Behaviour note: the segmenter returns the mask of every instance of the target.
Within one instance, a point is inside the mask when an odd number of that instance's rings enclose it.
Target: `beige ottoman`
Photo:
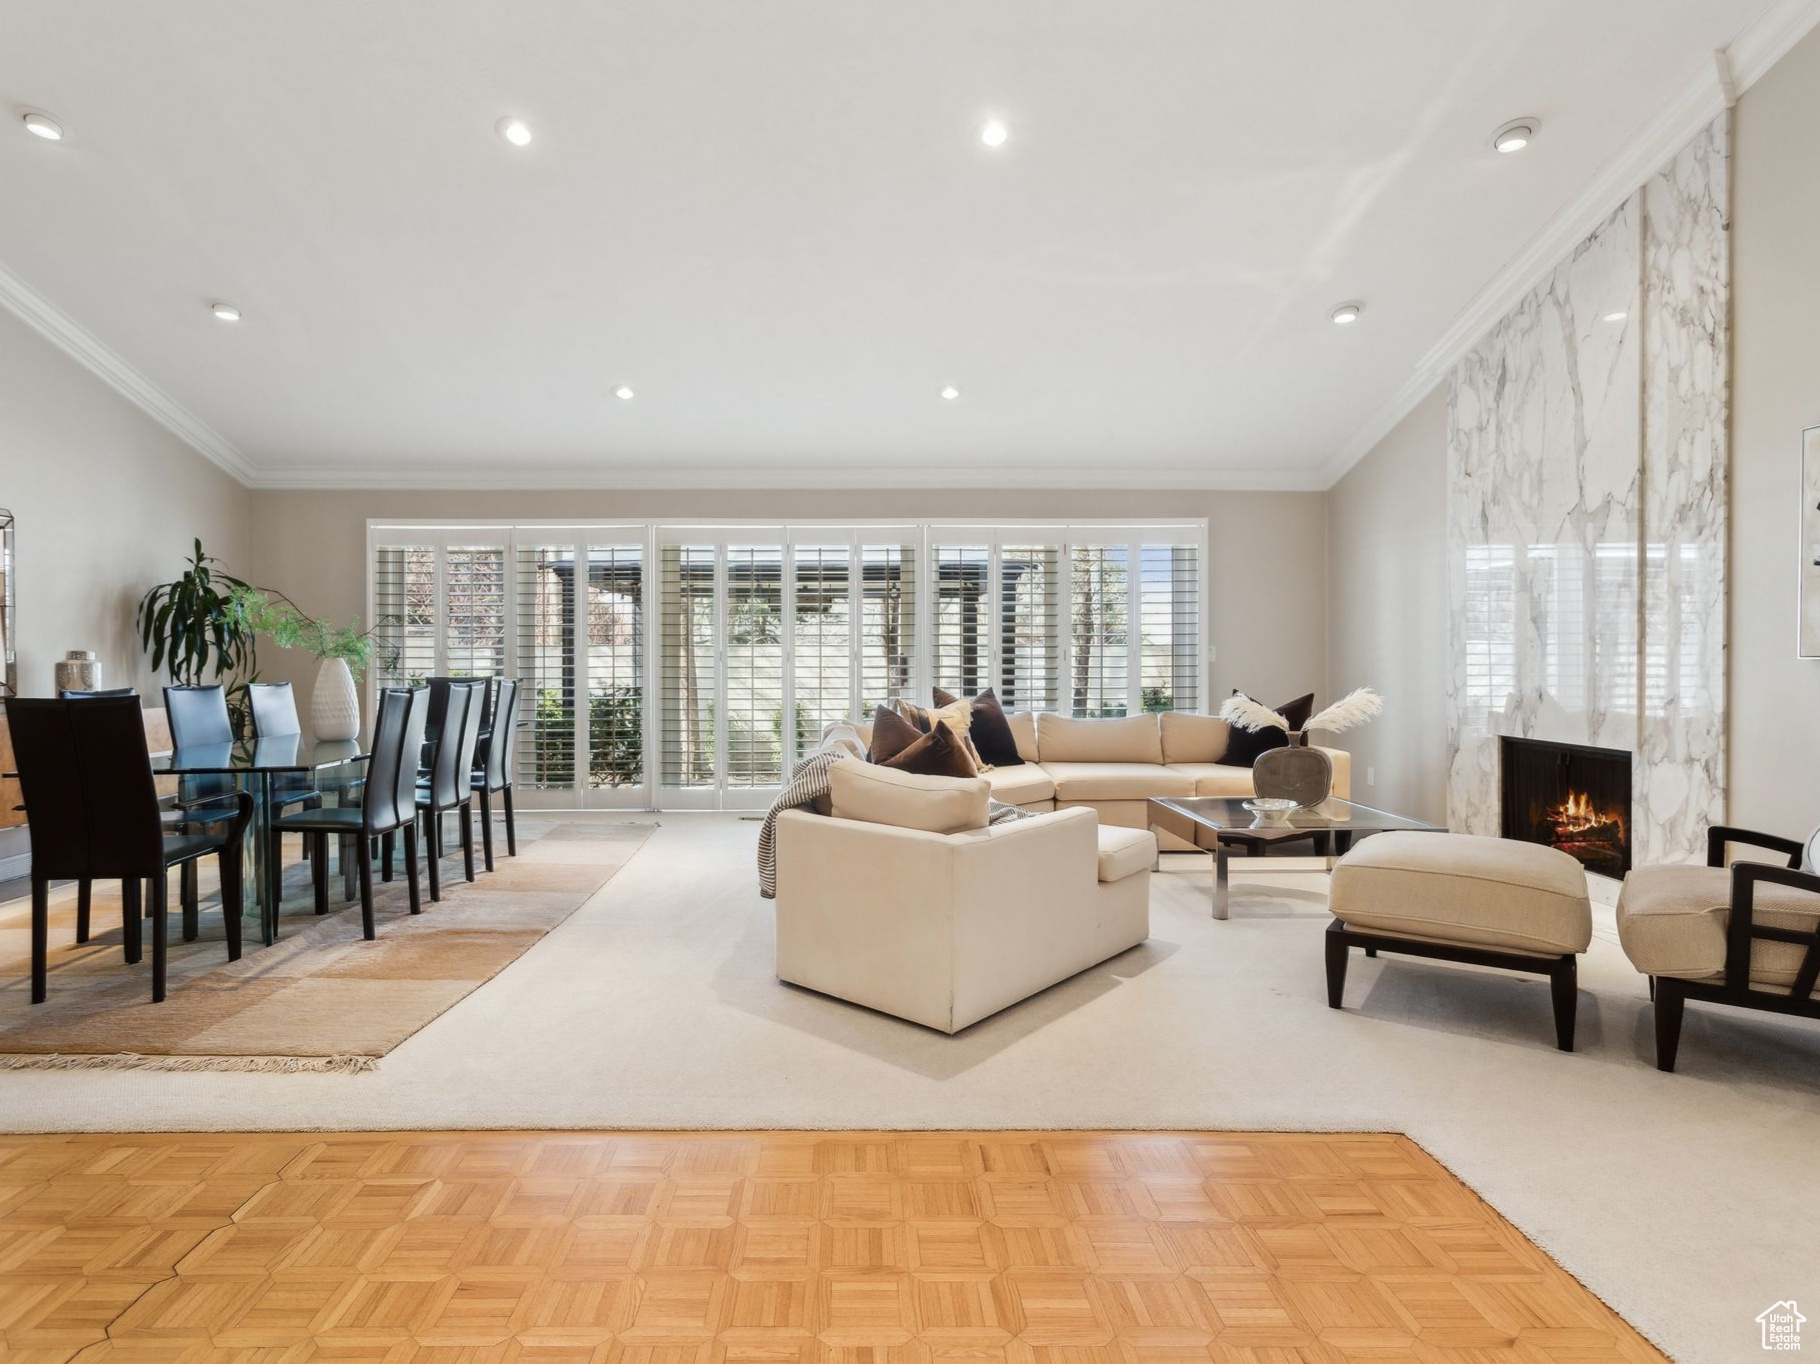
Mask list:
[[[1145,941],[1149,935],[1149,901],[1150,879],[1158,854],[1157,838],[1147,831],[1101,824],[1098,829],[1096,949],[1101,960]]]
[[[1367,838],[1337,863],[1332,874],[1326,960],[1329,1006],[1341,1008],[1349,948],[1358,946],[1371,955],[1386,951],[1548,975],[1551,979],[1557,1043],[1561,1050],[1572,1051],[1576,1011],[1577,955],[1587,950],[1591,937],[1591,915],[1584,869],[1571,855],[1538,845],[1489,837],[1418,832],[1387,832]]]

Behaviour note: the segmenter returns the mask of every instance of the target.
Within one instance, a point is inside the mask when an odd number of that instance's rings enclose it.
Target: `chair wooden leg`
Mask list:
[[[47,993],[48,955],[48,901],[49,883],[46,877],[34,874],[31,879],[32,912],[31,923],[31,1001],[35,1004],[44,1002]]]
[[[460,806],[460,834],[463,850],[465,880],[471,883],[476,880],[476,869],[472,802],[471,797]]]
[[[328,855],[328,834],[318,833],[306,836],[305,844],[314,848],[314,854],[311,861],[314,914],[327,915],[329,906],[328,897],[329,860]]]
[[[1666,1072],[1674,1072],[1684,1014],[1685,995],[1679,981],[1671,978],[1658,978],[1656,982],[1656,999],[1654,1004],[1657,1057],[1657,1069]]]
[[[90,939],[92,892],[92,880],[83,877],[78,884],[78,893],[76,939],[77,944],[86,944]]]
[[[480,804],[480,817],[483,852],[483,865],[488,872],[493,872],[495,868],[492,821],[491,793],[483,783],[478,793]]]
[[[361,865],[365,863],[364,838],[344,835],[339,840],[339,854],[342,866],[344,899],[352,900],[357,894],[357,857]]]
[[[153,955],[152,974],[152,999],[154,1003],[163,1003],[166,993],[168,919],[168,883],[165,874],[152,878],[151,895]]]
[[[425,839],[430,898],[434,903],[442,900],[440,875],[441,841],[441,822],[438,812],[432,809],[425,812]]]
[[[381,867],[382,882],[389,883],[393,880],[396,837],[395,832],[388,832],[381,837],[382,860]]]
[[[516,856],[515,810],[512,785],[506,785],[501,792],[505,819],[507,850],[509,856]]]
[[[1577,1011],[1577,957],[1568,953],[1550,972],[1553,1009],[1558,1050],[1573,1052]]]
[[[358,874],[362,914],[363,934],[366,940],[371,941],[376,938],[373,897],[373,867],[370,859],[361,857]]]
[[[179,873],[182,920],[182,939],[186,942],[195,942],[199,935],[199,887],[198,864],[195,859],[181,864]]]
[[[1347,971],[1349,947],[1342,934],[1340,921],[1335,920],[1329,927],[1325,941],[1325,959],[1328,1003],[1330,1008],[1338,1009],[1342,1007],[1343,993]]]
[[[142,929],[143,925],[142,884],[138,877],[124,879],[121,883],[123,936],[123,953],[126,964],[138,964],[142,958]]]
[[[403,827],[403,843],[409,894],[410,914],[421,914],[416,823],[412,821]]]
[[[221,882],[221,898],[229,961],[237,961],[242,957],[243,944],[242,937],[244,905],[243,897],[242,856],[240,849],[231,842],[224,846],[218,856],[219,873]]]

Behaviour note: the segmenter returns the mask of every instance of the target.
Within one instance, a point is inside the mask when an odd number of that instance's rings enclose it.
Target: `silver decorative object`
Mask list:
[[[1290,799],[1303,806],[1315,805],[1327,799],[1332,792],[1333,776],[1332,763],[1327,754],[1319,749],[1296,745],[1268,750],[1258,756],[1253,766],[1255,794],[1260,798],[1273,797]]]
[[[94,651],[82,650],[67,651],[66,657],[55,664],[55,682],[58,692],[69,691],[91,691],[100,690],[102,686],[102,666]]]

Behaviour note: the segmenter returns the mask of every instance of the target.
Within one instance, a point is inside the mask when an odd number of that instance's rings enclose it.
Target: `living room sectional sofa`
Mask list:
[[[996,767],[984,773],[996,799],[1036,811],[1077,808],[1094,809],[1101,825],[1146,828],[1146,801],[1153,797],[1180,796],[1248,797],[1255,794],[1251,767],[1222,762],[1230,749],[1231,727],[1217,716],[1169,712],[1108,719],[1080,719],[1047,712],[1016,711],[1007,714],[1023,765]],[[1334,796],[1350,797],[1350,758],[1345,750],[1322,748],[1334,765]],[[1164,849],[1187,850],[1190,845],[1162,834]],[[871,725],[857,725],[862,740],[870,744]]]

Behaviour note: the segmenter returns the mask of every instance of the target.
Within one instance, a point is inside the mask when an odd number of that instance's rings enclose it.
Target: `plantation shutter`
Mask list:
[[[933,549],[932,620],[931,656],[933,685],[957,696],[972,697],[989,684],[991,637],[989,594],[990,551],[984,544],[973,546],[940,545]],[[916,697],[919,704],[929,704],[929,696]]]
[[[910,697],[914,686],[916,643],[916,551],[911,543],[867,545],[861,549],[861,623],[858,643],[859,691],[858,719],[869,719],[877,706],[897,697]]]
[[[594,546],[588,550],[586,655],[589,703],[587,743],[589,756],[588,785],[595,790],[615,790],[644,784],[644,707],[645,681],[644,548],[636,545]]]
[[[389,543],[375,546],[373,576],[373,629],[375,644],[372,678],[376,686],[410,686],[437,672],[438,602],[438,550],[432,546]]]
[[[1129,683],[1130,678],[1128,549],[1124,545],[1074,546],[1070,564],[1070,673],[1070,712],[1077,717],[1113,717],[1127,715],[1130,706]]]
[[[1140,634],[1141,708],[1146,711],[1199,711],[1201,701],[1199,694],[1201,624],[1199,550],[1193,545],[1145,545],[1140,552]]]
[[[530,722],[518,745],[518,783],[532,789],[564,788],[575,785],[576,725],[576,683],[573,655],[576,609],[574,591],[575,543],[551,545],[519,544],[516,554],[517,673],[521,681],[520,716]]]
[[[997,689],[998,701],[1008,710],[1055,710],[1060,708],[1061,654],[1061,550],[1055,546],[1007,546],[1000,552],[999,597],[1000,662]]]
[[[852,549],[850,545],[797,545],[793,549],[793,589],[791,645],[794,663],[793,682],[796,752],[801,755],[814,749],[826,724],[849,717],[853,706]]]
[[[505,548],[498,545],[456,545],[444,551],[444,587],[446,631],[441,671],[450,676],[493,676],[504,672],[506,636]]]
[[[726,714],[724,786],[731,789],[775,786],[782,784],[784,700],[784,640],[782,545],[735,545],[727,547],[724,638]]]
[[[716,728],[714,706],[717,678],[716,550],[711,546],[664,546],[661,551],[660,644],[662,655],[662,682],[660,730],[662,785],[671,788],[711,788],[716,782]]]

